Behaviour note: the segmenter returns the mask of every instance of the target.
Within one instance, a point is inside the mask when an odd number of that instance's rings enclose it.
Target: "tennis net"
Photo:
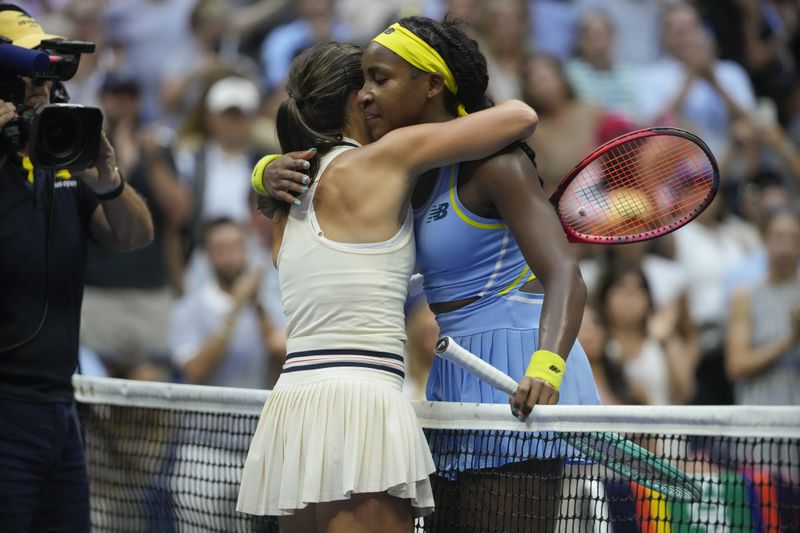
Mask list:
[[[417,522],[417,531],[689,532],[800,531],[800,407],[538,407],[530,423],[520,423],[510,416],[508,406],[415,402],[415,408],[435,456],[438,471],[432,478],[437,509],[433,516]],[[82,420],[90,479],[93,532],[181,531],[269,532],[278,530],[275,522],[235,512],[241,471],[267,392],[250,390],[143,382],[74,376],[75,394]]]

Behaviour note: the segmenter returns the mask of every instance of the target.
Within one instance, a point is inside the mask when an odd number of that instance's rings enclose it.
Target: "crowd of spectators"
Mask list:
[[[99,361],[107,375],[235,386],[271,387],[285,351],[280,297],[270,249],[271,223],[256,213],[248,179],[255,157],[278,151],[273,122],[289,63],[299,51],[322,39],[364,43],[394,19],[414,13],[441,19],[446,13],[466,21],[488,59],[493,99],[523,98],[539,112],[540,125],[531,139],[547,193],[595,146],[628,130],[653,125],[679,126],[695,132],[709,144],[721,167],[721,192],[711,207],[695,222],[669,236],[645,244],[608,247],[575,245],[591,297],[580,336],[591,359],[604,402],[650,404],[800,402],[795,385],[800,374],[800,325],[798,193],[800,186],[800,3],[789,0],[381,0],[27,0],[22,3],[50,32],[97,43],[95,54],[84,57],[79,72],[68,85],[74,103],[101,106],[122,172],[147,200],[157,228],[151,246],[127,256],[93,247],[89,256],[82,331],[86,369]],[[415,301],[408,304],[409,396],[420,398],[437,330],[427,307]]]

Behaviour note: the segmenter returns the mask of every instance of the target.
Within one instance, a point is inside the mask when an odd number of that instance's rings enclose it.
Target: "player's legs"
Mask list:
[[[394,497],[384,493],[359,493],[346,500],[311,504],[289,516],[279,518],[280,533],[369,533],[373,532],[390,533],[413,533],[414,524],[410,500]]]
[[[434,512],[430,516],[424,517],[424,532],[438,532],[455,531],[460,523],[461,511],[461,491],[457,481],[433,474],[430,479],[436,504]]]
[[[278,517],[279,529],[281,533],[300,533],[313,532],[317,531],[317,527],[314,507],[317,504],[311,504],[304,508],[298,510],[289,516]]]
[[[353,494],[351,498],[345,501],[320,503],[315,506],[315,511],[319,533],[370,533],[374,532],[389,533],[413,533],[414,523],[410,500],[391,496],[386,492]]]
[[[563,460],[557,459],[536,459],[510,464],[497,468],[462,472],[452,481],[432,475],[437,507],[430,520],[426,520],[425,531],[440,532],[475,533],[501,531],[548,533],[555,530],[560,506]]]
[[[501,511],[506,517],[511,531],[522,531],[528,530],[541,533],[547,533],[555,530],[560,509],[564,459],[560,458],[546,458],[508,464],[499,469],[501,490],[505,490],[516,497],[501,502]]]

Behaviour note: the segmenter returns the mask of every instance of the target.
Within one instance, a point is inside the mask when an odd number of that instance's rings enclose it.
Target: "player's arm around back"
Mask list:
[[[405,217],[411,192],[419,175],[428,170],[460,162],[484,158],[514,142],[529,137],[538,123],[538,117],[532,108],[520,101],[507,101],[493,108],[448,121],[415,125],[393,130],[376,142],[346,153],[336,159],[326,171],[330,179],[324,179],[317,195],[325,200],[317,204],[320,221],[332,222],[346,232],[337,232],[341,238],[356,239],[363,242],[388,239],[395,233]],[[359,226],[358,236],[345,229]],[[328,213],[326,206],[336,205],[334,212]]]
[[[532,135],[538,123],[538,116],[530,106],[518,100],[509,100],[491,108],[449,121],[414,125],[392,131],[368,147],[378,160],[394,168],[401,169],[407,177],[414,179],[424,171],[460,162],[484,159],[516,141],[525,139]]]

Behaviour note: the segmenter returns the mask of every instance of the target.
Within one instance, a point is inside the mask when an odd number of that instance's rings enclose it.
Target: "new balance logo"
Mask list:
[[[437,221],[442,219],[447,216],[447,212],[449,205],[448,203],[444,203],[433,206],[431,209],[426,220],[426,223],[429,223],[433,221]]]

